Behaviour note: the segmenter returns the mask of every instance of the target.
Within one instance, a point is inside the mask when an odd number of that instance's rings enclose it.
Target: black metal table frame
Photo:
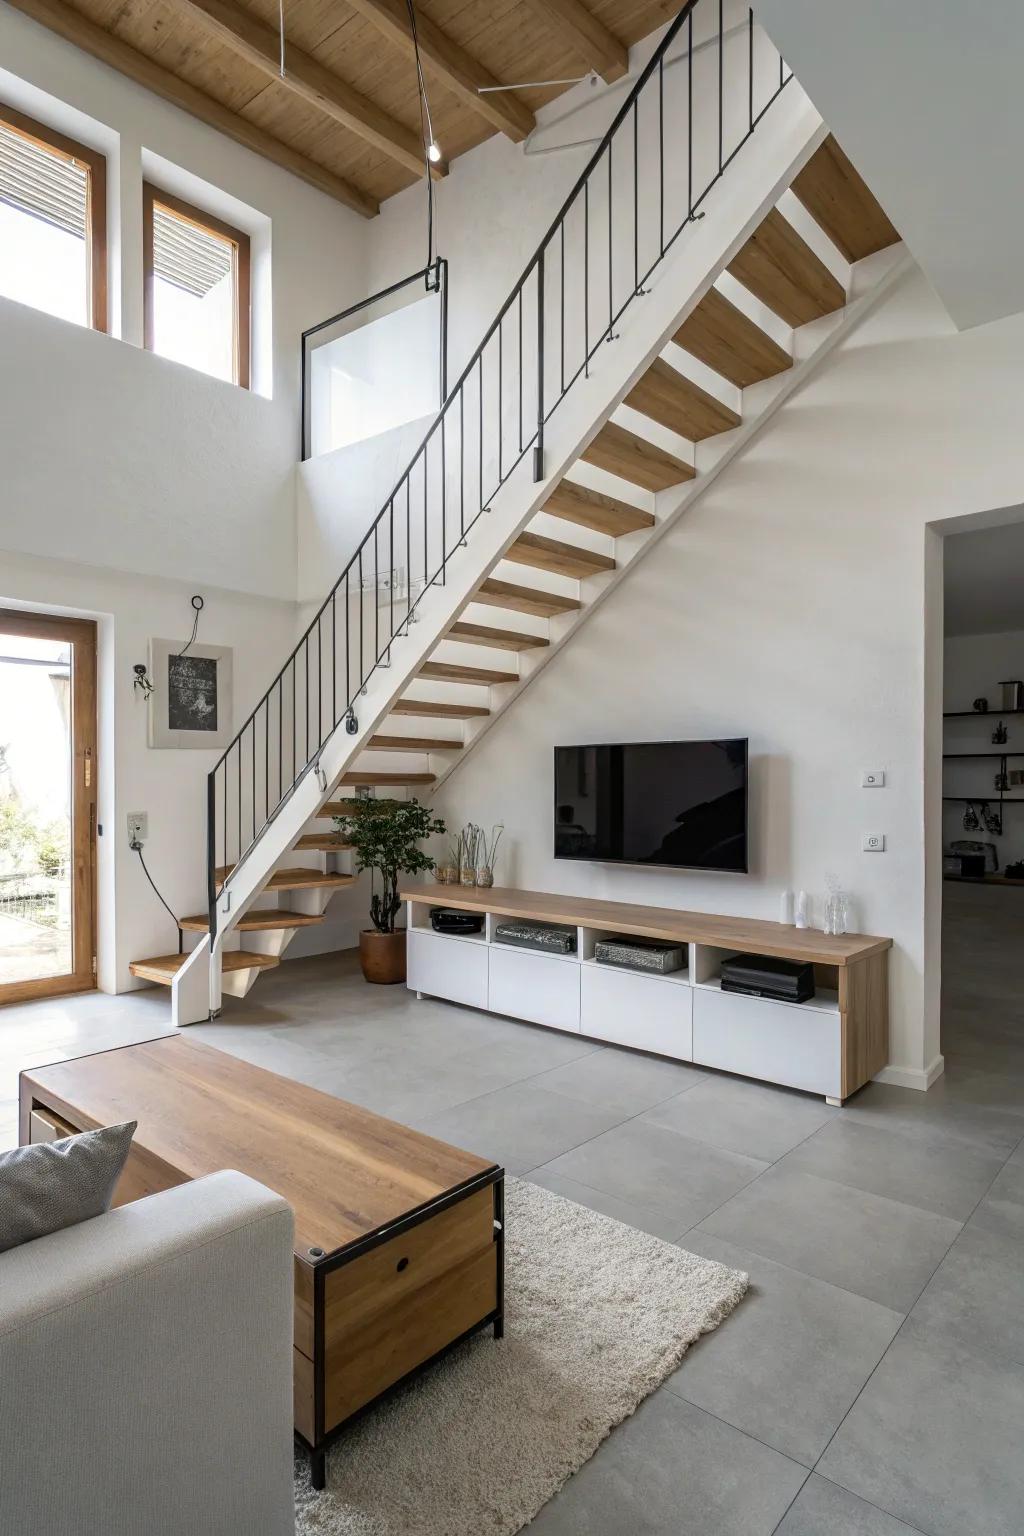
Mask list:
[[[492,1325],[496,1341],[504,1334],[504,1249],[505,1245],[504,1170],[496,1165],[446,1192],[442,1197],[419,1208],[394,1223],[327,1255],[309,1251],[313,1266],[313,1294],[314,1444],[296,1429],[295,1438],[310,1457],[310,1486],[319,1491],[326,1485],[326,1451],[335,1438],[364,1413],[482,1329]],[[473,1194],[492,1186],[494,1194],[493,1239],[496,1250],[496,1305],[493,1310],[327,1432],[325,1430],[325,1394],[326,1356],[324,1335],[325,1291],[327,1276],[360,1256],[416,1227]]]

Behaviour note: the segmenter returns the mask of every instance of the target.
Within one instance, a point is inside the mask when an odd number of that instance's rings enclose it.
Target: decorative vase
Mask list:
[[[477,872],[472,866],[462,866],[460,873],[460,885],[467,887],[472,887],[476,885],[477,881]]]
[[[359,950],[361,967],[364,978],[368,983],[390,985],[404,982],[406,978],[406,930],[398,930],[392,933],[382,933],[375,929],[365,929],[360,932]]]
[[[454,867],[449,865],[441,866],[436,869],[436,876],[438,883],[445,885],[453,884],[457,882],[459,878],[459,871]]]
[[[478,887],[485,888],[489,888],[493,887],[494,881],[492,868],[486,865],[478,868],[475,873],[475,882]]]

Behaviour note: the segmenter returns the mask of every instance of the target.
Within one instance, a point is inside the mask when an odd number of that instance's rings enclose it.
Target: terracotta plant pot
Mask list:
[[[374,929],[365,929],[360,932],[359,952],[363,976],[368,983],[389,985],[406,982],[406,933],[403,929],[387,935]]]

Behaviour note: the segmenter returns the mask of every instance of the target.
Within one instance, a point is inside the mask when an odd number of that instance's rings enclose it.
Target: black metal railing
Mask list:
[[[532,452],[534,479],[543,479],[546,425],[604,343],[616,339],[616,325],[685,229],[702,215],[703,202],[791,76],[748,8],[732,10],[721,0],[690,0],[667,30],[499,312],[442,405],[417,452],[288,659],[208,777],[209,930],[216,935],[217,866],[237,867],[309,773],[319,771],[320,752],[343,720],[355,731],[354,705],[376,667],[389,664],[392,644],[416,621],[423,594],[444,580],[448,563],[523,458]]]

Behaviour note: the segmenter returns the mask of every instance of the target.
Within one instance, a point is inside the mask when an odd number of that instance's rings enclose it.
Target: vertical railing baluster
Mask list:
[[[388,585],[390,600],[390,635],[387,653],[388,661],[391,661],[391,644],[395,637],[395,621],[394,606],[395,584],[394,531],[394,497],[392,496],[389,505],[389,530],[388,553],[389,568],[388,575]]]
[[[563,218],[560,228],[560,395],[565,395],[565,221]]]
[[[589,180],[584,183],[584,338],[585,373],[589,379],[589,362],[590,358],[589,335],[589,308],[590,304],[589,279]]]
[[[659,256],[663,257],[665,252],[664,233],[664,214],[665,192],[664,165],[664,80],[663,57],[659,57],[658,66],[658,169],[659,191]]]
[[[497,337],[498,341],[498,473],[497,486],[503,484],[503,441],[504,429],[503,406],[503,318],[498,323]]]
[[[634,228],[633,250],[634,258],[634,296],[640,289],[639,274],[639,170],[638,147],[638,123],[637,100],[634,100],[632,112],[633,130],[633,168],[634,196],[633,200]]]
[[[442,413],[441,420],[440,440],[441,448],[441,524],[441,584],[445,585],[447,578],[447,560],[448,556],[446,527],[447,517],[447,466],[446,443],[446,415]]]
[[[693,212],[693,13],[692,8],[688,15],[687,57],[687,218],[691,220]]]
[[[252,734],[251,757],[251,818],[252,838],[255,839],[256,772],[256,717],[254,713],[251,724]]]
[[[752,134],[754,126],[754,19],[752,7],[748,11],[748,132]]]
[[[534,452],[534,483],[544,479],[544,438],[545,422],[544,399],[544,356],[545,300],[545,247],[541,246],[537,263],[537,431]]]
[[[608,205],[608,310],[609,317],[608,328],[608,341],[613,339],[614,316],[613,283],[613,143],[609,139],[608,150],[608,181],[607,185]]]
[[[331,689],[332,705],[331,709],[332,729],[338,725],[337,698],[337,644],[336,601],[337,587],[332,589],[331,598],[331,657],[332,661],[331,676]]]
[[[724,0],[719,0],[718,31],[718,162],[719,176],[722,172],[724,160],[724,39],[723,14]]]
[[[460,542],[464,542],[465,538],[465,424],[464,401],[464,386],[459,387],[459,426],[460,484]]]
[[[269,773],[270,755],[269,751],[270,717],[269,694],[264,701],[264,734],[265,738],[264,747],[264,824],[269,818]]]
[[[381,656],[379,637],[379,561],[378,538],[378,522],[374,522],[373,529],[373,592],[372,596],[374,621],[374,643],[373,652],[375,664]]]
[[[484,397],[483,380],[483,349],[481,349],[478,362],[478,396],[479,418],[479,448],[478,461],[479,483],[479,510],[482,511],[484,506],[483,477],[484,451],[484,412],[483,401]]]
[[[360,690],[365,683],[364,650],[363,579],[363,546],[360,545],[358,556],[358,574],[359,608],[358,620],[359,630],[359,686]]]
[[[407,621],[411,613],[413,604],[412,589],[411,522],[411,472],[406,475],[406,588]]]
[[[345,570],[345,611],[344,615],[345,623],[345,688],[346,712],[351,706],[353,695],[351,685],[351,633],[350,571],[351,563]]]

